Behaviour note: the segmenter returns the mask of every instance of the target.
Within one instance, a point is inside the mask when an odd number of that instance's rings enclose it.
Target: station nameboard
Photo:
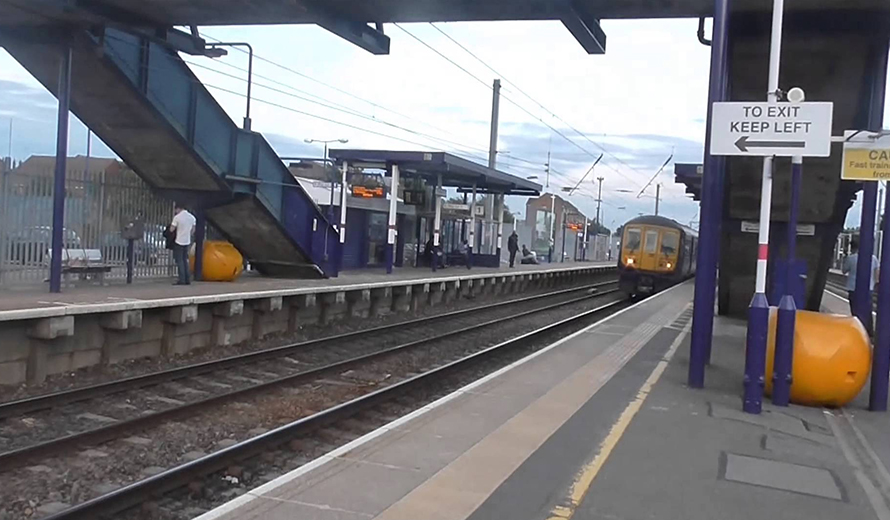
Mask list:
[[[725,156],[785,156],[830,157],[833,103],[827,102],[784,103],[748,102],[721,102],[713,104],[711,140],[711,154]]]
[[[841,179],[845,180],[864,181],[877,181],[890,179],[890,136],[879,133],[868,132],[846,131],[845,136]]]

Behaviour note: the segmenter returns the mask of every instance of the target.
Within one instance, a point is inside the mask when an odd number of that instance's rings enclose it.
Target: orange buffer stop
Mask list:
[[[239,251],[229,242],[219,241],[204,241],[202,274],[204,281],[233,281],[240,275],[243,269],[243,258]],[[190,268],[194,272],[195,257],[193,252],[190,257]]]
[[[791,394],[791,402],[801,405],[839,407],[845,405],[857,396],[865,384],[870,371],[872,351],[867,333],[859,320],[853,317],[798,310],[796,315]],[[766,393],[771,395],[776,334],[777,310],[771,308],[766,366]]]

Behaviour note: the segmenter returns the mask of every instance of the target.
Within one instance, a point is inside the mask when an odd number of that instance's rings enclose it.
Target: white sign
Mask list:
[[[815,224],[797,224],[797,236],[815,236]],[[741,221],[741,231],[744,233],[751,233],[755,234],[759,233],[759,222]]]
[[[830,157],[833,110],[833,103],[827,102],[783,103],[771,104],[764,102],[722,102],[713,104],[711,140],[711,154],[725,156],[787,156]]]
[[[469,205],[460,203],[452,203],[446,202],[442,204],[442,209],[446,211],[460,211],[469,212]]]

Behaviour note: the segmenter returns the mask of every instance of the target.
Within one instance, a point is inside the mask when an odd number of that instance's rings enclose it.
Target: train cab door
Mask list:
[[[650,228],[644,228],[644,238],[639,269],[649,271],[656,271],[658,266],[659,236],[659,230]]]

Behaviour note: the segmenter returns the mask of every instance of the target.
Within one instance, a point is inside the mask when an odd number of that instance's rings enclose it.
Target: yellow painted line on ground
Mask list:
[[[679,346],[688,334],[691,325],[687,324],[672,344],[667,352],[643,384],[634,399],[625,409],[601,444],[598,454],[589,462],[585,465],[577,475],[566,498],[561,505],[554,506],[547,520],[567,520],[572,518],[577,508],[587,494],[593,482],[639,410],[655,385],[661,377]]]

